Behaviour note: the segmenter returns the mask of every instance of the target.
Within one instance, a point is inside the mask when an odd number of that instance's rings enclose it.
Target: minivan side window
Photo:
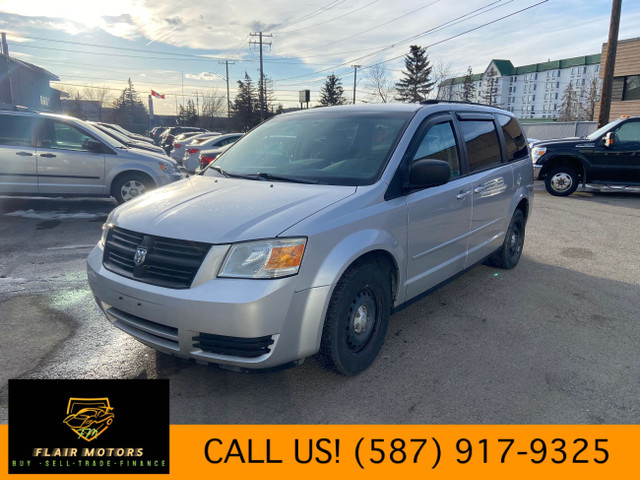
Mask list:
[[[63,122],[48,120],[43,120],[40,132],[41,142],[41,146],[45,148],[71,150],[78,151],[88,151],[87,142],[94,139],[73,126]]]
[[[32,124],[32,119],[30,118],[11,115],[0,115],[0,145],[26,147],[31,146]]]
[[[460,165],[452,123],[449,121],[432,125],[422,139],[421,143],[411,161],[423,158],[442,160],[450,164],[451,172],[451,179],[460,176]]]
[[[519,160],[528,157],[527,143],[523,133],[516,119],[508,116],[499,114],[497,117],[501,126],[505,142],[506,150],[506,161]]]
[[[501,164],[501,157],[500,146],[497,132],[493,120],[461,120],[461,124],[463,135],[467,149],[470,173]]]

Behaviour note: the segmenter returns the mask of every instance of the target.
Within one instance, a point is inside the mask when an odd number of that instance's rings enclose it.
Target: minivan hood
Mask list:
[[[353,186],[314,185],[204,176],[198,175],[179,181],[123,204],[113,212],[112,222],[119,227],[146,234],[217,244],[274,237],[309,216],[355,193],[357,188]]]

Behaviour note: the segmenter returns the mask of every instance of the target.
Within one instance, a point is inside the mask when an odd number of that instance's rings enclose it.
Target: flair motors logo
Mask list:
[[[70,397],[67,407],[66,416],[63,422],[81,438],[87,442],[91,442],[100,436],[114,421],[114,414],[108,398],[78,398]]]

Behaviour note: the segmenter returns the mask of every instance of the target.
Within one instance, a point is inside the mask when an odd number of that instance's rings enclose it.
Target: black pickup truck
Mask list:
[[[600,188],[607,188],[615,190],[625,190],[640,191],[640,117],[626,117],[615,120],[587,136],[544,141],[535,143],[531,151],[536,179],[544,180],[547,191],[554,196],[567,196],[574,192],[580,183]]]

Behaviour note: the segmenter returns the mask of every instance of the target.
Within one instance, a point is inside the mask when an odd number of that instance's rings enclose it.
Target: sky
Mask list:
[[[10,55],[45,68],[61,79],[56,85],[64,89],[106,88],[115,99],[130,78],[144,102],[152,89],[166,98],[153,100],[155,114],[175,114],[178,105],[205,95],[226,97],[226,63],[232,102],[237,90],[237,81],[247,74],[255,83],[260,77],[259,32],[263,32],[263,73],[272,79],[276,102],[287,108],[298,106],[299,90],[310,89],[312,106],[317,104],[321,87],[330,73],[340,77],[347,99],[353,98],[354,65],[358,65],[356,90],[357,102],[372,101],[369,77],[373,67],[383,68],[392,83],[401,78],[405,56],[413,44],[425,47],[434,70],[445,71],[450,76],[463,75],[470,65],[474,73],[482,73],[492,59],[510,59],[515,66],[599,53],[608,37],[612,0],[239,0],[223,2],[218,0],[191,0],[179,3],[167,0],[111,0],[104,2],[81,0],[0,0],[0,31],[6,32]],[[619,40],[640,36],[640,0],[623,0]]]

